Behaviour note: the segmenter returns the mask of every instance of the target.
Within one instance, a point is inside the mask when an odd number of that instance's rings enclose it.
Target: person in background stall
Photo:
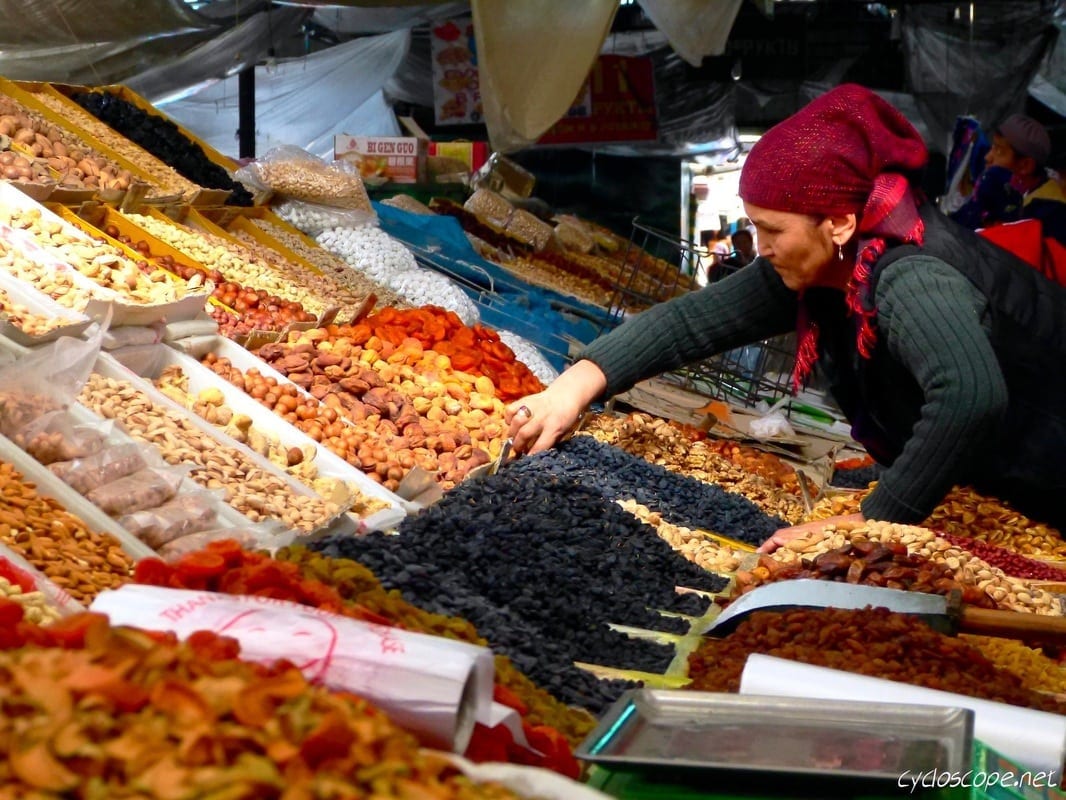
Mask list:
[[[1045,127],[1031,117],[1016,114],[1004,121],[995,132],[989,156],[997,166],[1007,167],[1011,174],[1011,186],[1022,198],[1017,219],[1036,219],[1042,223],[1043,235],[1066,245],[1066,197],[1060,185],[1049,177],[1047,166],[1051,153],[1051,139]]]
[[[733,348],[795,330],[799,341],[793,381],[798,390],[817,364],[858,440],[885,469],[876,487],[863,500],[860,514],[779,530],[762,548],[768,551],[816,526],[868,519],[920,524],[955,484],[967,484],[1007,500],[1027,515],[1062,528],[1066,517],[1066,349],[1066,291],[1006,251],[944,217],[916,188],[928,154],[920,135],[898,110],[868,89],[846,83],[826,93],[766,133],[750,152],[741,174],[739,195],[758,233],[759,259],[722,280],[648,309],[589,345],[570,368],[543,391],[508,405],[509,431],[518,452],[535,453],[554,445],[591,402],[617,394],[644,379]]]
[[[745,266],[755,260],[757,256],[754,243],[754,238],[751,232],[745,228],[738,228],[731,237],[733,251],[721,262],[728,267],[738,268]]]
[[[969,199],[949,215],[953,220],[972,230],[997,224],[1015,221],[1021,216],[1022,194],[1012,183],[1013,176],[1011,166],[1013,152],[1000,133],[993,135],[993,142],[984,158],[985,167],[977,178]]]

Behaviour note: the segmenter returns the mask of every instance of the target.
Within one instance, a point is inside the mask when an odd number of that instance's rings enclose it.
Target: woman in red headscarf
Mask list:
[[[794,377],[797,389],[817,363],[857,438],[886,469],[855,517],[919,524],[955,484],[970,484],[1008,500],[1033,517],[1062,528],[1066,521],[1066,328],[1066,291],[1005,251],[948,220],[920,196],[916,176],[928,157],[922,138],[896,109],[868,89],[846,84],[827,93],[766,133],[750,152],[740,178],[740,196],[758,233],[759,259],[726,279],[643,312],[592,344],[549,388],[509,406],[510,431],[518,451],[534,453],[552,446],[591,401],[621,392],[641,380],[723,351],[795,329],[799,341]],[[763,548],[771,549],[799,532],[794,528],[778,532]]]

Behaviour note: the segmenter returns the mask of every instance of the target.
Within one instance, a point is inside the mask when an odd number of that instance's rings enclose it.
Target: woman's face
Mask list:
[[[839,278],[835,269],[837,249],[832,237],[832,222],[827,218],[821,220],[810,215],[770,210],[744,202],[745,211],[756,229],[759,255],[768,260],[788,288],[797,291],[816,286],[836,286]]]

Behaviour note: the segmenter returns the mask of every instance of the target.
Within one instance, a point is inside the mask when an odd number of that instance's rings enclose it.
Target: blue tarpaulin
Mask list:
[[[557,370],[566,367],[571,342],[589,343],[607,324],[607,315],[604,309],[558,292],[528,284],[497,265],[480,257],[470,243],[457,219],[444,215],[417,214],[374,202],[382,230],[410,247],[421,266],[432,268],[454,279],[478,305],[483,323],[493,328],[510,331],[530,341]]]

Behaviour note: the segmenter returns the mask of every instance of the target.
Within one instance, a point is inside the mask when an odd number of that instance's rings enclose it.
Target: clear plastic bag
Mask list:
[[[200,491],[178,496],[171,500],[157,507],[139,511],[123,516],[117,521],[128,531],[136,536],[153,549],[157,549],[176,539],[205,530],[217,523],[217,502],[209,493]]]
[[[85,495],[102,486],[146,468],[148,464],[142,454],[143,446],[133,443],[107,446],[100,451],[84,458],[56,462],[49,465],[49,469],[58,477],[81,494]]]
[[[48,413],[37,419],[24,430],[11,435],[12,441],[38,461],[46,466],[58,462],[88,458],[103,450],[112,426],[111,422],[95,425],[77,424],[66,410]]]
[[[209,542],[233,539],[238,542],[244,550],[268,550],[272,553],[283,547],[289,546],[296,538],[295,532],[276,522],[252,527],[218,528],[196,532],[170,541],[158,548],[159,555],[168,562],[176,561],[185,555],[203,549]]]
[[[109,314],[98,329],[96,334],[87,340],[62,337],[47,345],[33,350],[0,369],[0,433],[13,439],[19,434],[29,442],[38,431],[38,426],[44,416],[66,409],[72,404],[85,383],[100,352],[102,338],[107,329],[110,319]]]
[[[357,168],[344,162],[328,163],[306,151],[294,146],[287,145],[274,148],[258,159],[236,170],[234,178],[259,193],[265,195],[273,194],[285,198],[299,200],[341,208],[357,210],[372,214],[372,207],[362,178]]]
[[[110,515],[115,516],[126,515],[138,511],[159,506],[174,497],[188,470],[165,469],[149,467],[138,471],[95,489],[86,495],[87,499]]]

